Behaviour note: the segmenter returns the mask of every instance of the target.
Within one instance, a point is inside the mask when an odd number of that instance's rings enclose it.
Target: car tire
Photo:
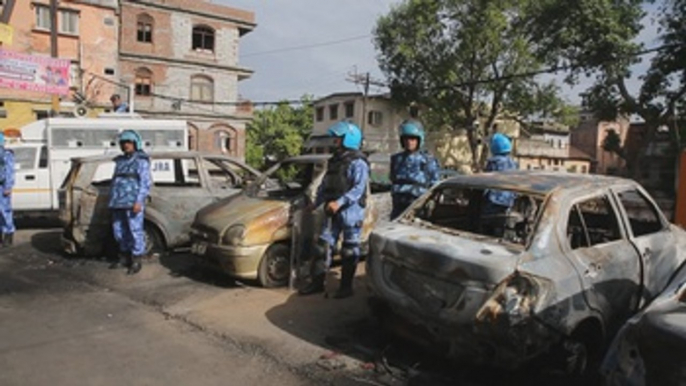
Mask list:
[[[145,251],[145,256],[151,257],[156,254],[162,254],[165,250],[165,245],[163,239],[160,232],[155,225],[148,222],[147,221],[144,225]]]
[[[260,262],[258,270],[258,281],[261,286],[267,288],[272,288],[285,286],[288,284],[290,276],[290,257],[291,251],[289,245],[284,243],[277,243],[270,246],[264,254]]]

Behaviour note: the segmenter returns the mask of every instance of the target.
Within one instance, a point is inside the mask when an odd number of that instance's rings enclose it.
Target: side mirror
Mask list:
[[[17,171],[21,170],[21,165],[19,163],[15,163],[14,166],[14,170]]]

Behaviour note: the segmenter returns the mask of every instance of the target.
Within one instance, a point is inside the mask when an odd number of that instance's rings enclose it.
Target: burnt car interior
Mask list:
[[[574,205],[571,210],[569,216],[567,230],[567,237],[571,248],[576,249],[585,248],[607,243],[621,239],[621,236],[618,220],[615,212],[606,196],[599,196],[581,202]]]
[[[272,173],[265,177],[269,178],[261,180],[261,184],[256,192],[251,192],[253,196],[269,198],[284,199],[294,198],[304,193],[314,180],[324,169],[323,165],[316,164],[307,162],[309,163],[292,163],[284,164]]]
[[[535,223],[543,202],[543,197],[517,193],[514,203],[508,211],[502,214],[490,215],[483,213],[486,189],[450,186],[434,190],[430,197],[413,211],[410,216],[443,228],[459,231],[463,231],[499,239],[516,244],[525,245],[528,241],[534,230]]]

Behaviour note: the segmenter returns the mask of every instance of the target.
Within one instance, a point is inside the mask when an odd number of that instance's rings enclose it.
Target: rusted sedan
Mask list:
[[[390,329],[398,333],[412,331],[407,337],[426,343],[455,359],[508,368],[516,368],[544,354],[569,374],[589,374],[590,363],[597,365],[607,338],[635,311],[662,291],[673,273],[684,261],[685,232],[668,223],[648,194],[635,182],[617,178],[561,173],[510,172],[456,177],[440,183],[408,209],[398,220],[378,228],[371,235],[367,272],[373,296],[371,303]],[[515,198],[513,206],[503,215],[482,215],[484,196],[487,191],[512,192]]]
[[[159,252],[188,244],[191,223],[197,211],[212,202],[235,194],[259,176],[259,172],[236,160],[218,155],[206,155],[194,152],[151,153],[151,171],[153,182],[146,206],[145,219],[146,253]],[[116,251],[111,233],[108,205],[110,182],[114,168],[113,155],[72,159],[72,168],[59,191],[60,207],[60,218],[64,228],[62,244],[66,253],[90,256],[102,255],[104,251]]]
[[[239,279],[256,280],[264,287],[286,286],[290,277],[294,218],[298,218],[296,242],[299,247],[310,244],[325,217],[321,208],[311,213],[303,213],[302,209],[314,199],[318,187],[322,181],[330,155],[307,155],[286,159],[269,170],[241,194],[210,205],[199,211],[192,227],[193,246],[192,251],[201,261],[217,267],[231,276]],[[378,216],[373,200],[369,199],[363,230],[363,240],[366,240]]]

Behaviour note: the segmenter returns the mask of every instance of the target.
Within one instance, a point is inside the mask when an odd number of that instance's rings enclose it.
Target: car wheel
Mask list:
[[[271,288],[284,286],[288,284],[290,273],[290,260],[291,250],[288,244],[278,243],[270,246],[264,254],[261,260],[258,271],[258,280],[260,285],[266,288]]]
[[[160,254],[165,251],[165,247],[163,239],[159,231],[155,226],[150,223],[146,222],[144,225],[145,249],[145,256],[151,257],[155,254]]]

